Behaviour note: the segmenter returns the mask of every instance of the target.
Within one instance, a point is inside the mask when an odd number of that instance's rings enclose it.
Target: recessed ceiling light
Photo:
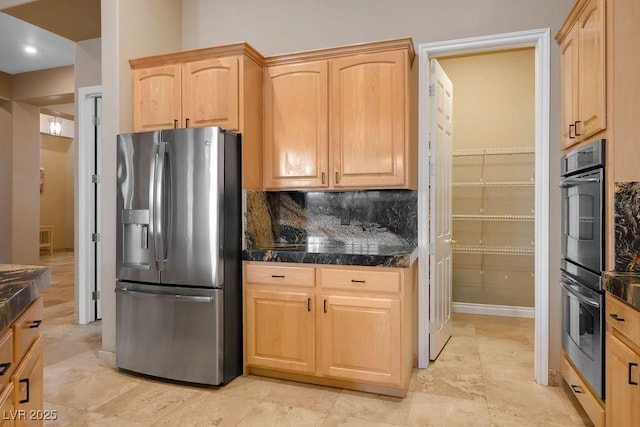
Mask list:
[[[35,47],[31,46],[26,46],[24,49],[26,53],[33,54],[34,54],[38,51],[37,50]]]

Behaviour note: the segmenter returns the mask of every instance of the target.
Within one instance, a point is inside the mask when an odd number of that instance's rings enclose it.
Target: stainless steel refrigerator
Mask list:
[[[214,127],[207,127],[124,134],[117,136],[117,219],[116,348],[116,364],[120,368],[144,374],[180,381],[217,385],[226,383],[242,372],[241,231],[241,158],[240,135]]]

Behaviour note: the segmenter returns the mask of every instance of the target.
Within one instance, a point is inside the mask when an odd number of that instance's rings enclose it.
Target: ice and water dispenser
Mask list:
[[[123,209],[121,221],[122,223],[123,264],[128,267],[137,268],[149,268],[149,210],[131,209]]]

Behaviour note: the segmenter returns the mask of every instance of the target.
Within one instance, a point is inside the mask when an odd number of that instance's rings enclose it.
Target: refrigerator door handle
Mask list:
[[[214,297],[204,296],[187,296],[179,294],[162,294],[147,292],[137,291],[133,291],[126,288],[116,288],[116,292],[124,295],[128,295],[136,297],[147,297],[157,299],[185,302],[204,303],[210,303],[214,301]]]
[[[155,158],[154,195],[153,205],[154,237],[154,245],[156,257],[156,264],[158,271],[164,271],[166,259],[165,249],[164,224],[164,215],[165,195],[163,194],[164,188],[164,175],[166,151],[166,142],[160,142],[158,148]]]

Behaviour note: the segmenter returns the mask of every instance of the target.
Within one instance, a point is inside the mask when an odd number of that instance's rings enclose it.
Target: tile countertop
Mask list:
[[[301,263],[361,266],[371,266],[401,268],[410,268],[417,258],[418,248],[414,246],[397,246],[362,244],[336,243],[304,243],[302,244],[276,244],[272,247],[264,248],[254,248],[243,250],[243,260],[254,261]]]
[[[10,325],[18,316],[21,312],[25,309],[39,296],[41,292],[50,282],[50,267],[4,264],[0,264],[0,332]]]
[[[617,297],[636,309],[640,311],[640,273],[604,272],[604,287],[606,291]]]

